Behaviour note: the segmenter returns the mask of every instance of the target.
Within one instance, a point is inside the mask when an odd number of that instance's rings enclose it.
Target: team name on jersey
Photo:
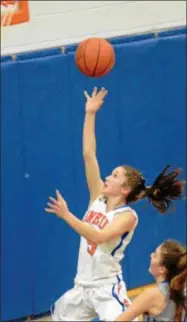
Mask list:
[[[109,222],[107,218],[104,214],[97,212],[93,211],[89,211],[86,215],[84,219],[83,220],[83,221],[94,225],[100,228],[101,229],[103,229],[108,223]]]

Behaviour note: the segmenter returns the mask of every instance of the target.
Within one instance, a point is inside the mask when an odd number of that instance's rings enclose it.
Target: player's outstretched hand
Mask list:
[[[105,88],[101,88],[101,89],[102,90],[98,91],[97,87],[94,87],[93,91],[90,97],[86,90],[85,92],[84,90],[84,94],[85,96],[87,101],[86,102],[86,107],[85,105],[86,112],[96,113],[101,107],[104,102],[104,99],[107,94],[107,90]]]

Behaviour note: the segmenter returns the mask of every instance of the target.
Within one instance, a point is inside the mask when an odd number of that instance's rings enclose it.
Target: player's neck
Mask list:
[[[108,212],[117,208],[119,208],[125,205],[126,203],[124,199],[122,201],[121,197],[113,197],[111,196],[107,198],[107,201],[106,212]]]
[[[166,280],[166,278],[164,276],[160,276],[156,278],[156,283],[157,285],[161,283],[161,282],[165,282]]]

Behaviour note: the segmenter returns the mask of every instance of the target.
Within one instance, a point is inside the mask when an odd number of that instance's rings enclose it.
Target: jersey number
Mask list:
[[[92,242],[87,240],[87,246],[88,244],[87,250],[90,255],[93,256],[96,250],[97,246],[97,245]]]

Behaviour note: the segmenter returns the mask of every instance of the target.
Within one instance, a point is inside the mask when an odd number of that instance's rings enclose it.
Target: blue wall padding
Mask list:
[[[98,114],[96,123],[97,143],[97,153],[103,179],[119,164],[129,164],[141,170],[150,185],[166,164],[182,167],[186,173],[186,152],[185,148],[186,134],[186,34],[182,30],[172,33],[159,34],[157,38],[148,35],[144,37],[113,40],[116,53],[116,65],[110,74],[100,79],[90,79],[80,73],[74,62],[74,52],[76,46],[68,47],[64,56],[59,49],[34,53],[19,54],[15,63],[10,58],[4,58],[1,65],[2,73],[1,151],[2,158],[1,195],[1,249],[2,269],[1,273],[2,313],[1,320],[11,320],[32,314],[38,314],[49,310],[50,306],[63,292],[72,287],[76,271],[79,243],[79,236],[66,224],[55,217],[43,212],[49,195],[54,195],[56,187],[61,191],[68,203],[70,210],[81,218],[86,210],[89,201],[82,155],[82,132],[85,112],[83,90],[91,91],[94,86],[105,86],[109,92],[104,106]],[[176,202],[176,212],[163,217],[145,201],[133,205],[139,215],[139,224],[133,239],[127,250],[123,264],[124,276],[128,289],[144,285],[153,281],[148,272],[150,253],[165,239],[173,237],[185,243],[185,200]]]
[[[1,101],[2,105],[1,116],[1,292],[2,296],[1,299],[2,303],[1,310],[2,318],[11,319],[16,316],[25,315],[32,310],[32,288],[33,284],[32,275],[32,246],[30,242],[33,233],[33,229],[28,210],[27,200],[28,196],[25,192],[25,181],[24,176],[25,170],[23,150],[23,141],[22,120],[18,84],[19,82],[15,63],[10,62],[3,65],[1,71]]]

